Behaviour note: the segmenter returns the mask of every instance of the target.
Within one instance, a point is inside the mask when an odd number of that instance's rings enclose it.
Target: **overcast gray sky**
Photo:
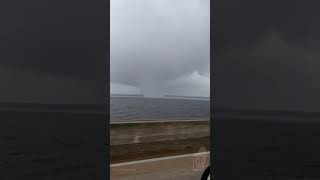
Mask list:
[[[248,0],[216,0],[213,12],[215,25],[214,26],[214,59],[212,72],[214,76],[213,82],[215,98],[214,99],[215,107],[221,107],[269,109],[319,111],[320,93],[320,86],[319,81],[320,73],[319,69],[320,65],[319,57],[320,33],[320,26],[319,22],[320,14],[320,1],[316,0],[293,1],[289,0],[270,0],[266,1]]]
[[[106,21],[106,8],[97,1],[78,0],[76,4],[74,1],[36,1],[38,3],[22,1],[7,1],[1,4],[0,9],[1,14],[0,19],[2,24],[0,31],[0,80],[1,84],[0,93],[0,103],[7,102],[25,102],[51,104],[104,104],[104,85],[107,80],[106,73],[106,58],[107,54],[106,37],[107,26]]]
[[[209,96],[210,92],[210,5],[208,0],[111,0],[110,35],[111,67],[110,71],[111,81],[111,93],[141,93],[147,96],[157,97],[167,94],[176,95],[199,96]]]

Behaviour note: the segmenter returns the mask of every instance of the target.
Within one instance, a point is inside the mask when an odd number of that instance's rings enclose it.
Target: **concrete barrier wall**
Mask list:
[[[145,121],[125,122],[111,123],[110,137],[110,141],[111,145],[118,145],[138,143],[147,142],[161,141],[170,140],[184,139],[195,138],[206,137],[210,136],[210,129],[209,120],[190,120],[186,121]]]

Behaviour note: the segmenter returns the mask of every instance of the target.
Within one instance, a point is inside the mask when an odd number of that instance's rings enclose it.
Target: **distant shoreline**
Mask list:
[[[110,98],[139,98],[154,99],[172,99],[187,100],[197,100],[210,101],[210,97],[206,98],[192,97],[165,97],[167,96],[161,97],[153,97],[137,96],[110,96]]]
[[[210,120],[209,116],[208,118],[189,118],[171,119],[134,119],[130,120],[126,119],[118,119],[110,120],[110,124],[127,124],[150,123],[161,123],[165,122],[169,123],[180,122],[199,122],[203,121],[205,122],[210,121]]]

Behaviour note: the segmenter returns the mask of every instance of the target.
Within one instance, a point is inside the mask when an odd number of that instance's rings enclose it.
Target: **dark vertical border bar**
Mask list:
[[[107,79],[105,92],[106,105],[105,103],[106,111],[106,130],[106,159],[106,172],[107,178],[104,179],[110,179],[110,126],[111,128],[110,121],[110,0],[104,0],[106,3],[106,28],[107,29],[106,34],[106,47],[107,57],[106,61],[107,67],[107,76],[106,74]]]
[[[214,127],[215,129],[214,122],[214,78],[213,67],[214,57],[213,59],[214,53],[214,4],[215,0],[211,0],[210,3],[210,141],[210,175],[212,179],[213,175],[213,174],[215,170],[214,165],[215,148],[214,143],[214,137],[215,139],[214,132]]]
[[[0,4],[0,68],[1,76],[6,73],[10,75],[1,78],[0,102],[0,180],[8,180],[105,180],[109,179],[109,56],[110,17],[109,0],[2,0]]]

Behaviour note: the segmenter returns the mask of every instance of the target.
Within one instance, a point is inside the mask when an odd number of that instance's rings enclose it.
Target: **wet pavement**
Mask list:
[[[110,174],[111,180],[166,180],[200,180],[202,174],[205,168],[208,165],[210,157],[208,152],[204,152],[202,153],[188,154],[184,155],[172,156],[162,158],[158,158],[136,161],[115,164],[111,164],[110,170]]]

